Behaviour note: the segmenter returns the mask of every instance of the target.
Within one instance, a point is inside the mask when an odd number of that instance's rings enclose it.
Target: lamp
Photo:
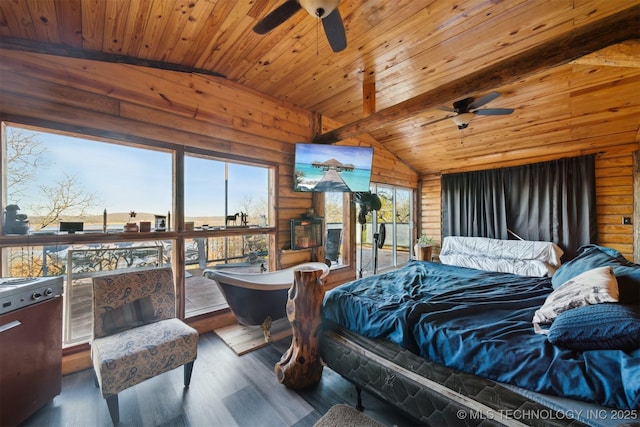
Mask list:
[[[461,113],[456,115],[452,117],[452,119],[459,129],[463,129],[467,128],[471,120],[474,116],[474,114],[469,112],[465,113]]]
[[[299,5],[303,8],[312,16],[317,17],[322,19],[330,14],[337,7],[341,0],[299,0]]]

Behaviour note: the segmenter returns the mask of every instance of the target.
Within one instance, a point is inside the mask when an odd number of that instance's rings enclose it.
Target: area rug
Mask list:
[[[236,324],[225,326],[214,330],[215,333],[239,356],[268,345],[270,342],[274,342],[292,335],[291,325],[286,317],[275,321],[271,324],[269,341],[265,340],[265,335],[261,326],[251,326]]]
[[[354,408],[345,404],[339,404],[331,407],[328,412],[319,419],[314,425],[314,427],[384,427],[384,425],[362,413]]]

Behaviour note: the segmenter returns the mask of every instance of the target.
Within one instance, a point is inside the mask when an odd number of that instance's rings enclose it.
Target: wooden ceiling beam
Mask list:
[[[320,135],[313,139],[314,143],[330,144],[379,129],[391,122],[403,120],[441,105],[449,104],[453,100],[490,90],[502,85],[510,83],[543,70],[565,64],[591,53],[612,45],[640,37],[640,5],[636,5],[612,15],[572,30],[537,46],[416,96],[393,106],[384,109],[346,125]]]
[[[640,67],[640,39],[634,39],[610,46],[577,59],[571,62],[575,64],[604,66],[627,67],[632,67],[636,68]]]
[[[106,53],[59,45],[9,37],[2,37],[0,40],[0,47],[6,49],[74,58],[92,60],[105,62],[126,64],[187,73],[194,73],[223,78],[227,78],[223,74],[210,70],[186,66],[179,64],[151,60],[129,56]]]

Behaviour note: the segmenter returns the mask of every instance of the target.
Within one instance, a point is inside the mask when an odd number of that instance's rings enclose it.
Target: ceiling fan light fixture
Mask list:
[[[468,112],[466,113],[461,113],[456,115],[452,117],[452,119],[459,129],[464,129],[467,127],[474,115],[473,113]]]
[[[317,17],[322,19],[332,13],[337,7],[341,0],[299,0],[300,6],[308,12],[312,16]]]

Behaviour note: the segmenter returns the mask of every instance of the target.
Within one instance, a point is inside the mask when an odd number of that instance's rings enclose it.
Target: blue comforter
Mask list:
[[[604,350],[577,352],[552,345],[545,335],[536,335],[531,322],[535,312],[553,289],[550,278],[537,278],[485,271],[421,261],[411,261],[404,267],[395,271],[354,281],[328,291],[325,297],[323,312],[325,319],[368,337],[387,339],[437,363],[469,373],[543,393],[573,398],[622,409],[640,409],[640,349],[627,353],[617,350]]]

